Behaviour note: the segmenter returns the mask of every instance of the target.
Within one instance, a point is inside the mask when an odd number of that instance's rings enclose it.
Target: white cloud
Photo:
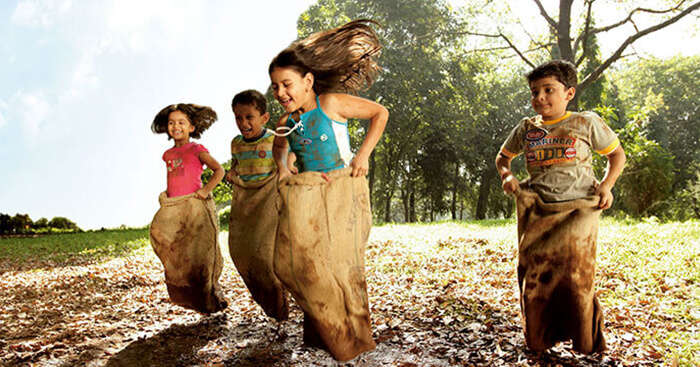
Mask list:
[[[26,135],[31,138],[36,137],[49,116],[50,110],[50,106],[42,92],[28,93],[19,90],[12,99],[11,105],[16,106],[22,127]]]
[[[65,14],[71,7],[73,3],[69,0],[20,0],[11,17],[11,20],[14,24],[26,26],[40,26],[45,28],[53,25],[59,17]]]
[[[7,112],[8,107],[7,103],[0,99],[0,128],[2,128],[7,122],[4,116],[5,112],[6,110]]]
[[[96,88],[99,84],[100,79],[96,71],[96,59],[98,52],[97,50],[86,50],[83,54],[78,62],[74,67],[69,85],[64,91],[59,100],[59,103],[64,103],[71,99],[83,97],[87,91]]]

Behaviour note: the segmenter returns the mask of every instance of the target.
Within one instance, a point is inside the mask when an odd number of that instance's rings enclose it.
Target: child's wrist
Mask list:
[[[508,170],[502,173],[501,173],[500,177],[502,182],[504,182],[513,178],[512,172]]]

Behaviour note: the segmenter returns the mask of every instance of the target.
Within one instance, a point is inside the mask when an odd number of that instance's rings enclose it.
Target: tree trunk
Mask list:
[[[410,222],[416,222],[415,198],[415,193],[413,188],[413,184],[411,184],[411,186],[409,194],[409,207],[410,213],[409,211],[410,217]]]
[[[558,46],[561,58],[569,61],[575,64],[575,61],[570,33],[571,23],[571,13],[573,0],[560,0],[559,15],[557,31],[558,35],[557,39],[558,41]]]
[[[384,211],[385,209],[384,216],[384,222],[387,223],[391,222],[391,201],[393,197],[393,192],[391,192],[386,194],[386,197]]]
[[[488,198],[490,191],[491,185],[493,181],[495,174],[495,168],[491,170],[490,166],[483,170],[480,182],[479,190],[479,194],[476,211],[476,219],[480,220],[485,219],[488,203]]]
[[[453,182],[452,189],[452,195],[451,210],[452,220],[456,220],[457,218],[456,206],[457,196],[457,189],[459,178],[459,164],[455,162],[455,169]]]
[[[410,213],[409,204],[408,197],[409,199],[408,189],[407,187],[403,187],[401,191],[401,196],[404,212],[404,223],[408,223],[410,220]]]

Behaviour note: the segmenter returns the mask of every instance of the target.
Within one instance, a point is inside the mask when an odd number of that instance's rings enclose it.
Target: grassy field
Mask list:
[[[386,225],[373,228],[367,251],[367,280],[375,338],[380,342],[379,355],[366,365],[533,365],[539,364],[648,366],[667,365],[697,366],[700,361],[700,284],[700,222],[660,223],[649,221],[622,221],[606,218],[601,222],[598,245],[597,290],[604,310],[609,351],[602,357],[586,357],[572,353],[570,343],[561,344],[544,355],[534,356],[526,351],[520,326],[516,269],[517,254],[514,221],[448,222],[434,224]],[[0,349],[10,348],[15,359],[0,360],[11,365],[18,361],[44,362],[48,357],[25,345],[43,345],[38,350],[58,350],[59,360],[75,362],[84,358],[105,359],[129,349],[123,342],[107,347],[64,339],[63,344],[76,343],[82,347],[72,354],[56,349],[57,335],[48,343],[21,331],[15,314],[31,314],[31,308],[44,301],[31,288],[44,286],[44,298],[49,297],[54,288],[63,289],[62,277],[86,287],[82,292],[86,300],[95,292],[111,300],[110,310],[122,309],[139,311],[119,313],[123,338],[128,339],[128,328],[140,321],[146,325],[137,328],[139,335],[165,319],[182,323],[192,321],[195,316],[168,304],[162,281],[162,268],[148,246],[147,230],[134,230],[96,232],[29,238],[0,240],[0,273],[9,273],[6,283],[0,283],[0,299],[5,298],[6,317],[0,317],[8,326],[1,328]],[[237,366],[242,355],[252,358],[239,341],[231,341],[207,334],[207,340],[214,338],[220,349],[205,343],[198,352],[178,360],[182,364],[210,364],[216,361]],[[250,312],[257,307],[249,301],[224,245],[225,270],[222,283],[233,303],[226,312],[235,320],[251,320]],[[323,365],[328,362],[327,355],[310,352],[295,345],[300,337],[293,334],[290,346],[285,344],[273,348],[289,349],[296,362],[282,361],[280,365]],[[83,322],[62,318],[51,322],[62,329]],[[93,333],[115,325],[106,321],[102,326],[90,326]],[[18,286],[29,283],[22,297],[16,296]],[[221,334],[231,336],[234,323]],[[137,305],[120,304],[125,300],[135,301]],[[85,301],[75,300],[75,310]],[[85,358],[85,347],[94,352]],[[163,331],[156,331],[149,335],[162,335]],[[91,309],[91,316],[102,311]]]
[[[111,230],[88,232],[45,235],[35,237],[9,238],[0,239],[0,262],[4,261],[13,263],[19,266],[33,266],[43,264],[53,264],[57,265],[70,263],[98,261],[114,257],[127,255],[134,250],[150,244],[148,237],[148,229],[126,229],[124,230]]]

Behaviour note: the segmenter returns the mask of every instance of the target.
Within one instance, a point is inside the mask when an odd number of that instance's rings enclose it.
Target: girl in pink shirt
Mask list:
[[[210,107],[187,104],[176,104],[165,107],[155,117],[151,127],[154,133],[167,133],[169,138],[174,140],[174,146],[166,151],[163,156],[167,169],[167,191],[160,194],[159,198],[160,208],[155,215],[150,227],[151,244],[164,266],[166,283],[170,300],[174,303],[204,313],[218,312],[228,306],[218,282],[223,266],[223,259],[218,244],[218,222],[215,205],[210,193],[221,180],[224,174],[224,170],[202,145],[190,141],[190,137],[199,138],[203,132],[216,121],[217,115]],[[201,176],[204,164],[213,170],[214,174],[207,184],[202,186]]]
[[[175,197],[194,193],[201,199],[206,199],[223,177],[224,171],[220,164],[212,157],[204,146],[190,141],[190,137],[195,138],[200,138],[202,133],[217,120],[217,115],[210,107],[191,104],[176,104],[165,107],[157,114],[151,127],[154,133],[168,133],[168,138],[175,141],[174,147],[166,151],[163,155],[163,159],[166,163],[167,169],[167,197]],[[206,185],[202,186],[201,177],[203,170],[203,164],[214,171],[213,177]]]

